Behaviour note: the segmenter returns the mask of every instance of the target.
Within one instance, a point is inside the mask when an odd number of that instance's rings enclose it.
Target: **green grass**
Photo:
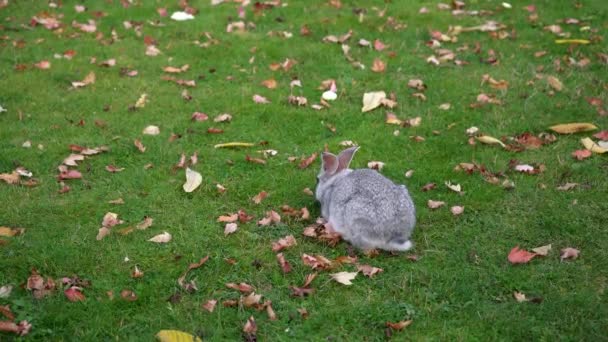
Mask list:
[[[585,22],[583,26],[559,24],[575,38],[606,38],[608,15],[602,0],[586,1],[578,9],[572,1],[536,1],[539,21],[530,23],[520,1],[507,11],[496,1],[468,1],[467,9],[494,10],[492,17],[454,16],[428,1],[358,1],[355,6],[368,10],[361,23],[347,0],[339,10],[322,1],[295,1],[255,16],[247,6],[247,19],[257,26],[242,34],[224,32],[229,18],[237,18],[236,3],[211,7],[208,0],[190,2],[201,11],[194,21],[180,22],[160,17],[163,27],[152,27],[148,21],[160,19],[153,1],[123,9],[118,0],[87,2],[88,12],[76,13],[73,0],[54,10],[40,1],[16,0],[0,11],[0,104],[9,111],[0,114],[0,174],[24,165],[40,181],[36,188],[0,183],[0,225],[27,228],[24,235],[5,239],[0,248],[0,286],[10,284],[16,288],[0,305],[10,305],[18,320],[29,320],[34,326],[24,340],[151,340],[160,329],[178,329],[215,341],[241,339],[243,325],[251,314],[257,319],[258,340],[385,340],[385,322],[412,319],[414,323],[403,332],[393,332],[394,340],[605,340],[608,335],[608,251],[607,215],[608,161],[600,154],[579,162],[570,157],[584,134],[558,136],[556,143],[518,153],[486,145],[469,146],[465,132],[471,125],[494,137],[545,132],[550,124],[589,121],[606,130],[608,123],[585,99],[592,96],[607,101],[607,68],[598,55],[607,52],[605,41],[580,46],[556,45],[554,35],[542,28],[571,16]],[[225,237],[217,216],[243,209],[258,218],[284,204],[310,208],[312,218],[320,215],[318,204],[301,189],[314,187],[319,161],[303,171],[286,159],[324,150],[338,151],[342,140],[354,140],[362,147],[351,166],[364,168],[370,159],[386,162],[383,174],[399,183],[406,183],[416,204],[418,224],[413,237],[419,261],[385,253],[371,259],[358,252],[360,262],[385,269],[371,280],[359,274],[350,288],[331,281],[328,271],[321,272],[312,285],[317,291],[308,298],[290,298],[289,286],[300,286],[311,270],[299,260],[302,252],[334,258],[349,253],[346,242],[333,248],[300,235],[307,222],[288,219],[276,226],[258,227],[254,221],[241,225],[235,234]],[[456,57],[471,64],[432,66],[424,60],[434,52],[425,45],[432,30],[447,32],[449,25],[474,26],[487,20],[502,22],[517,38],[498,40],[483,32],[460,33],[457,43],[443,43],[446,49],[470,46]],[[93,281],[84,302],[70,303],[60,291],[36,301],[23,286],[33,268],[52,278],[76,276]],[[394,92],[400,105],[393,110],[400,118],[423,117],[420,127],[405,128],[384,124],[385,109],[360,113],[362,93],[376,90]],[[109,152],[88,158],[78,166],[84,179],[66,181],[72,191],[60,195],[56,168],[69,153],[69,144],[111,147]],[[224,285],[228,282],[247,282],[272,303],[279,320],[270,322],[265,313],[245,308],[223,308],[220,301],[240,297]],[[336,78],[340,98],[322,111],[287,105],[290,79],[298,77],[304,86],[293,91],[316,104],[321,93],[316,87],[325,79]],[[135,224],[147,215],[155,219],[153,227],[121,237],[116,231],[101,241],[94,240],[105,212],[113,211],[128,224]],[[503,171],[517,186],[510,192],[487,182],[478,174],[468,175],[452,171],[459,162],[481,162],[494,172]],[[199,163],[192,167],[203,175],[203,185],[192,194],[183,193],[184,171],[171,172],[181,153],[199,153]],[[176,77],[197,80],[190,102],[182,100],[180,86],[161,80],[163,66],[190,64],[190,70]],[[206,265],[189,273],[200,289],[173,304],[166,300],[180,289],[176,281],[188,264],[209,255]],[[506,256],[515,244],[527,249],[553,243],[551,255],[517,267],[508,263]],[[70,26],[73,20],[84,24],[95,10],[108,14],[96,23],[106,39],[114,28],[120,39],[108,46]],[[295,235],[299,245],[283,252],[295,270],[285,276],[278,267],[270,242],[289,234]],[[339,45],[321,42],[324,35],[342,35],[352,28],[351,55],[368,67],[362,71],[346,62]],[[32,16],[45,11],[63,15],[63,33],[28,26]],[[547,165],[545,173],[528,176],[507,170],[510,159]],[[564,90],[551,95],[545,80],[534,80],[539,66],[564,82]],[[465,206],[465,214],[454,218],[446,207],[431,212],[425,205],[429,199]],[[280,151],[264,165],[247,163],[244,157],[266,147]],[[267,146],[233,150],[212,148],[214,144],[231,141],[268,142]],[[419,77],[428,85],[425,102],[412,97],[406,81]],[[481,92],[495,94],[504,104],[469,108]],[[483,73],[509,82],[508,91],[498,91],[480,83]],[[582,257],[572,262],[559,262],[559,248],[580,248]],[[382,52],[356,45],[360,38],[381,40],[390,47]],[[80,80],[93,70],[98,81],[82,89],[69,90],[70,82]],[[157,39],[161,56],[145,56],[144,35]],[[289,58],[299,61],[289,72],[269,70],[268,65]],[[159,246],[145,240],[166,230],[174,236],[169,244]],[[544,300],[540,303],[517,303],[511,294],[516,290]],[[205,49],[193,45],[194,40],[206,41],[203,32],[210,32],[221,43]],[[408,26],[404,30],[380,29],[389,15]],[[142,38],[122,26],[125,20],[143,21]],[[386,73],[378,74],[368,70],[376,56],[388,63]],[[105,69],[89,62],[91,58],[117,60],[117,66]],[[144,109],[128,111],[143,92],[151,99]],[[132,289],[139,298],[132,303],[119,299],[121,289]],[[141,130],[151,123],[161,128],[160,136],[142,136]],[[567,65],[567,57],[592,60],[584,69]],[[465,193],[460,196],[442,185],[445,180],[461,184]],[[189,120],[194,110],[208,113],[210,120],[202,123]],[[215,123],[210,119],[224,112],[234,115],[231,123]],[[500,65],[481,63],[491,48],[496,52]],[[258,206],[249,199],[263,189],[271,195]],[[213,314],[200,309],[209,298],[220,302]],[[259,82],[272,77],[280,83],[276,90],[265,89]],[[251,101],[254,94],[266,95],[273,103],[264,106]],[[72,60],[52,58],[70,48],[78,52]],[[140,75],[133,78],[119,76],[120,68],[137,69]],[[292,31],[292,39],[267,36],[268,31]],[[44,59],[52,62],[50,70],[37,70],[31,65]],[[567,193],[555,189],[567,181],[581,184]],[[135,264],[146,274],[138,280],[130,277]],[[104,169],[110,163],[126,169],[113,175]],[[139,138],[148,149],[142,155],[132,144]],[[206,134],[208,127],[224,128],[224,135]],[[420,188],[431,181],[439,186],[425,193]],[[300,27],[306,23],[312,35],[300,36]],[[179,10],[174,1],[167,1],[168,13]],[[296,309],[307,308],[310,317],[302,319]],[[228,188],[223,195],[215,190],[217,182]],[[449,112],[436,109],[445,102],[452,104]],[[427,138],[423,143],[409,139],[415,134]],[[0,340],[12,340],[15,336],[0,332]],[[168,143],[170,133],[181,134],[181,138]],[[107,203],[121,196],[124,206]],[[412,179],[403,177],[407,169],[415,169]],[[417,13],[423,5],[431,10],[427,15]],[[19,63],[29,65],[25,71],[14,70]],[[374,6],[388,11],[378,18]],[[536,59],[534,52],[543,50],[548,54]],[[335,270],[354,271],[352,264]],[[472,52],[477,41],[482,54]],[[21,147],[27,139],[33,148]],[[114,291],[113,301],[105,292]]]

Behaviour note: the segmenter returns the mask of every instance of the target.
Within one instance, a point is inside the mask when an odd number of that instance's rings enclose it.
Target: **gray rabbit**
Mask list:
[[[342,151],[338,156],[327,152],[322,153],[322,164],[317,183],[316,196],[321,205],[322,216],[326,219],[332,229],[341,235],[343,239],[349,242],[356,247],[365,250],[377,248],[390,251],[406,251],[412,248],[414,244],[409,240],[415,225],[415,208],[407,189],[404,185],[397,185],[376,171],[369,169],[348,169],[349,165],[358,147],[352,147]]]

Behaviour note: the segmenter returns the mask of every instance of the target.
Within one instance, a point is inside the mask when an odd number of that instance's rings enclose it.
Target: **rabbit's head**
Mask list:
[[[338,179],[346,175],[352,170],[348,168],[354,154],[359,148],[358,146],[354,146],[340,152],[338,156],[335,155],[329,152],[322,152],[321,159],[322,162],[320,171],[317,177],[317,183],[316,194],[317,200],[321,200],[322,194],[328,187]]]

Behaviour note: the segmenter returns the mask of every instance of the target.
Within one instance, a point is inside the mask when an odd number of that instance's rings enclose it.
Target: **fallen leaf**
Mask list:
[[[167,243],[171,241],[172,237],[168,232],[164,232],[161,234],[159,234],[149,239],[148,241],[158,243]]]
[[[85,297],[80,288],[76,286],[72,286],[64,291],[65,296],[67,297],[69,301],[73,302],[84,301]]]
[[[9,332],[14,333],[20,336],[24,336],[28,334],[31,329],[32,326],[28,321],[24,320],[18,323],[18,324],[11,321],[0,321],[0,332]]]
[[[428,208],[432,209],[436,209],[441,207],[445,205],[445,202],[441,201],[428,200],[427,204]]]
[[[406,321],[401,321],[393,323],[394,322],[386,322],[386,326],[389,328],[400,331],[412,324],[414,322],[411,320],[404,320]]]
[[[144,153],[146,150],[146,148],[139,139],[135,139],[134,142],[134,146],[142,153]]]
[[[311,165],[316,159],[318,155],[315,151],[314,153],[311,154],[311,156],[302,159],[298,166],[300,169],[304,169]]]
[[[271,78],[272,79],[268,79],[261,82],[261,85],[269,89],[275,89],[277,86],[277,82],[276,80]]]
[[[568,247],[569,248],[565,248],[560,251],[560,261],[562,261],[566,259],[570,259],[574,260],[578,258],[580,252],[579,250],[574,248]]]
[[[102,227],[110,228],[116,225],[121,224],[124,222],[118,218],[118,214],[110,212],[107,212],[104,216],[102,220]]]
[[[287,273],[291,272],[292,269],[290,264],[289,263],[285,258],[283,254],[284,253],[278,253],[276,256],[278,262],[283,272],[283,273]]]
[[[359,272],[337,272],[339,273],[330,274],[331,278],[340,283],[346,285],[352,285],[351,279],[352,280],[355,278],[358,273]]]
[[[380,171],[384,168],[385,164],[384,162],[378,161],[371,161],[367,163],[368,168]]]
[[[541,246],[542,247],[533,248],[532,251],[538,255],[543,256],[547,256],[552,247],[552,246],[550,243],[549,245]]]
[[[187,268],[180,276],[177,281],[178,285],[185,290],[190,293],[194,292],[194,291],[198,290],[193,280],[192,280],[188,283],[185,282],[185,280],[187,275],[191,270],[199,268],[207,262],[209,258],[209,256],[207,255],[199,260],[199,261],[194,263],[190,263]]]
[[[371,69],[373,72],[380,73],[384,72],[386,68],[386,64],[381,60],[379,58],[375,58],[377,59],[374,59]]]
[[[79,88],[87,86],[87,85],[95,83],[96,78],[94,72],[90,72],[82,81],[77,81],[71,82],[73,88]]]
[[[5,285],[1,287],[0,288],[0,298],[8,298],[10,295],[12,291],[13,287],[12,285]]]
[[[530,300],[528,299],[527,299],[525,294],[524,294],[520,292],[516,291],[512,293],[517,302],[525,302]]]
[[[158,126],[151,125],[144,128],[145,129],[141,132],[144,134],[149,135],[156,135],[160,134],[160,130]]]
[[[250,337],[246,340],[248,341],[256,341],[257,339],[255,335],[257,331],[257,326],[255,320],[253,316],[250,316],[245,324],[242,331]]]
[[[114,173],[123,171],[124,169],[125,168],[121,168],[114,166],[116,165],[108,165],[104,168],[109,172]]]
[[[252,201],[256,204],[260,204],[268,195],[269,194],[265,191],[262,191],[256,195],[252,198]]]
[[[358,271],[363,273],[366,276],[370,278],[379,273],[383,272],[383,269],[371,266],[372,265],[357,265],[357,269]]]
[[[199,337],[191,335],[191,334],[176,330],[161,330],[156,334],[156,338],[161,342],[203,342]]]
[[[0,228],[0,236],[7,237],[12,237],[20,235],[24,233],[25,232],[25,228],[13,228],[2,226]]]
[[[140,230],[144,230],[152,226],[154,219],[148,216],[145,216],[143,221],[137,224],[136,227],[136,228]]]
[[[608,130],[603,130],[593,135],[594,137],[603,141],[608,141]]]
[[[455,216],[461,215],[464,211],[464,206],[452,206],[450,209],[451,213]]]
[[[260,95],[256,94],[254,95],[253,96],[253,100],[255,103],[262,104],[268,104],[271,102],[268,99]]]
[[[581,141],[582,145],[583,144],[586,149],[594,153],[602,154],[608,152],[608,148],[604,148],[599,145],[589,138],[585,138],[581,139]]]
[[[563,89],[563,85],[559,79],[553,76],[547,76],[546,79],[549,85],[556,91],[562,91]]]
[[[258,221],[258,225],[263,226],[269,225],[272,223],[279,223],[281,222],[281,218],[279,214],[273,210],[271,210],[266,212],[266,217]]]
[[[592,153],[592,151],[590,150],[584,149],[586,150],[576,150],[573,152],[572,153],[572,157],[580,161],[588,158],[591,157]]]
[[[218,217],[217,222],[221,222],[228,223],[236,222],[238,220],[239,216],[238,214],[232,214],[228,215],[222,215]]]
[[[228,288],[236,290],[241,292],[245,294],[248,294],[254,291],[255,290],[254,287],[246,283],[238,283],[240,284],[232,283],[227,283],[224,285]]]
[[[227,223],[225,226],[224,232],[225,236],[226,236],[233,233],[237,231],[238,227],[239,226],[235,223]]]
[[[293,246],[297,245],[297,243],[294,236],[293,235],[289,235],[282,238],[280,239],[275,242],[272,243],[272,250],[273,252],[277,252]]]
[[[364,93],[363,98],[363,106],[361,110],[363,112],[367,112],[372,110],[382,105],[382,101],[386,99],[386,93],[383,91],[376,91],[378,92],[374,92]]]
[[[590,123],[568,123],[566,124],[560,124],[549,127],[552,131],[561,134],[569,134],[590,131],[598,129],[596,126]]]
[[[475,138],[482,143],[487,144],[497,144],[503,147],[503,148],[507,146],[501,141],[493,137],[485,135],[482,135]]]
[[[211,313],[213,312],[217,303],[217,300],[208,300],[208,301],[203,304],[202,303],[202,308],[206,310]]]
[[[304,264],[313,268],[314,269],[327,269],[331,268],[332,264],[330,260],[321,255],[312,256],[307,254],[302,254],[301,258]]]
[[[519,249],[519,246],[515,246],[510,252],[508,256],[508,260],[513,264],[523,264],[527,263],[533,258],[536,256],[536,253],[531,253],[527,251]]]
[[[183,190],[188,193],[192,192],[200,186],[202,182],[202,175],[199,173],[189,168],[186,168],[186,183],[183,184]]]
[[[580,184],[576,183],[569,183],[569,182],[557,187],[556,189],[560,191],[567,191],[572,189],[578,186]]]
[[[39,62],[34,64],[35,67],[42,70],[46,70],[51,68],[51,64],[49,61],[45,60]]]
[[[139,269],[137,265],[136,265],[131,273],[131,277],[135,279],[140,278],[142,278],[144,276],[144,272]]]
[[[451,190],[458,193],[461,193],[462,191],[460,184],[452,184],[451,182],[447,181],[444,184]]]

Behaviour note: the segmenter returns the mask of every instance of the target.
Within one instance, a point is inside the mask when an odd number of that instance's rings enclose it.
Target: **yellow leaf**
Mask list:
[[[581,139],[581,143],[583,144],[585,148],[591,151],[591,152],[600,154],[608,152],[608,149],[603,148],[598,145],[594,141],[587,137],[588,138],[585,138]]]
[[[560,124],[549,127],[552,131],[562,134],[568,134],[581,132],[588,131],[596,130],[597,128],[596,126],[590,123],[569,123],[565,124]]]
[[[352,281],[356,276],[358,272],[337,272],[339,273],[330,274],[331,278],[340,283],[346,285],[352,285],[351,279]]]
[[[176,330],[161,330],[156,335],[157,339],[161,342],[203,342],[200,338],[184,332]]]
[[[475,138],[482,143],[487,144],[496,144],[501,145],[504,149],[505,145],[505,144],[499,140],[493,137],[485,135],[481,135],[483,136],[479,136]]]
[[[563,89],[563,85],[561,81],[557,78],[553,76],[547,76],[546,79],[549,85],[556,91],[562,91]]]
[[[364,93],[363,100],[363,106],[361,111],[363,112],[367,112],[372,110],[382,105],[382,101],[387,98],[386,97],[386,93],[384,91],[380,91],[376,92]]]
[[[189,193],[193,191],[197,188],[199,187],[202,182],[202,175],[199,173],[187,167],[186,172],[186,183],[183,184],[183,189],[184,191]]]
[[[558,39],[554,41],[557,44],[581,44],[585,45],[590,43],[590,41],[585,39]]]
[[[213,147],[215,148],[219,148],[236,147],[251,147],[255,145],[253,143],[237,142],[230,142],[228,143],[217,144]]]

